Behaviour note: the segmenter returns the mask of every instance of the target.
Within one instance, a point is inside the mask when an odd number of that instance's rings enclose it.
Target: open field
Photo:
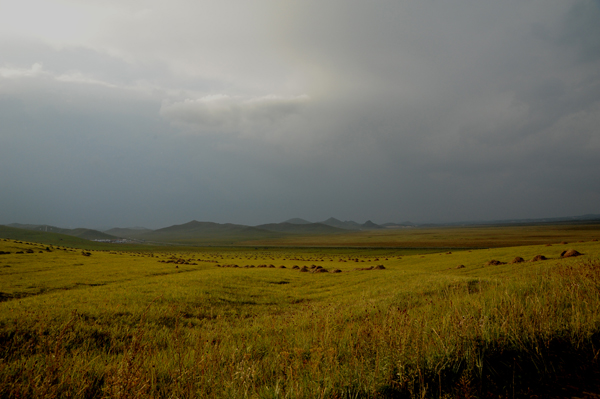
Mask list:
[[[519,397],[592,397],[600,392],[600,245],[589,230],[573,230],[571,237],[589,240],[559,244],[568,237],[563,229],[560,234],[535,230],[544,244],[471,250],[399,250],[388,248],[278,248],[246,247],[212,248],[190,247],[130,248],[113,245],[111,250],[85,250],[22,241],[0,240],[0,271],[0,397],[77,397],[94,398],[173,397],[256,398]],[[559,257],[565,249],[575,249],[584,255],[571,258]],[[325,269],[330,272],[301,272],[293,266]],[[467,244],[473,232],[453,241]],[[537,255],[544,255],[548,260],[529,262]],[[518,255],[527,262],[510,263]]]

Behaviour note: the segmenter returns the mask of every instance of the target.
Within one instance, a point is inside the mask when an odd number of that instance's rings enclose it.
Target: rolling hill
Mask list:
[[[184,224],[171,226],[151,231],[146,231],[130,236],[132,237],[150,242],[171,243],[200,244],[217,244],[228,245],[244,241],[260,239],[277,238],[281,237],[281,233],[270,231],[244,225],[230,224],[222,224],[210,222],[200,222],[195,220]]]
[[[100,243],[88,240],[88,239],[71,235],[58,233],[12,227],[4,225],[0,225],[0,238],[25,241],[30,242],[42,243],[47,245],[64,246],[75,248],[95,248],[99,249],[106,248],[110,248],[110,244]]]
[[[296,234],[328,234],[345,233],[347,230],[319,223],[294,224],[294,223],[285,222],[283,223],[275,223],[256,226],[256,228],[269,231]]]
[[[114,236],[124,238],[132,238],[140,234],[147,233],[154,230],[143,228],[113,228],[105,231],[104,233]]]
[[[369,220],[362,224],[360,224],[354,221],[341,221],[332,217],[319,223],[334,227],[347,230],[374,230],[384,228],[381,226],[376,224]]]
[[[55,233],[67,235],[82,238],[87,240],[108,239],[116,239],[119,237],[95,230],[84,228],[68,229],[47,225],[40,225],[22,224],[14,223],[8,225],[8,227],[48,233]]]
[[[300,225],[305,224],[311,224],[312,222],[299,218],[293,218],[285,221],[282,223],[287,223]]]

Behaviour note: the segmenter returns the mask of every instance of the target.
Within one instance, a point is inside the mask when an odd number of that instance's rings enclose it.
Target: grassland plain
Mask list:
[[[347,248],[147,248],[133,251],[85,250],[22,241],[0,240],[0,271],[0,397],[44,397],[119,398],[152,397],[266,398],[485,397],[582,397],[600,393],[600,259],[600,245],[597,241],[470,250],[435,251]],[[320,268],[341,273],[302,273],[292,267]],[[560,253],[573,248],[584,255],[573,258],[560,258]],[[548,260],[530,262],[536,255],[544,255]],[[517,255],[529,262],[510,263]],[[381,265],[384,269],[358,270]]]

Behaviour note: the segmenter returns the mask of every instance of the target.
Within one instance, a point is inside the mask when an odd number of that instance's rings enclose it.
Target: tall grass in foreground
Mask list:
[[[243,316],[228,309],[189,308],[175,305],[157,312],[155,302],[139,314],[110,314],[100,317],[65,311],[59,318],[37,313],[7,322],[0,329],[0,397],[165,398],[254,398],[495,397],[529,396],[551,386],[582,383],[599,375],[600,331],[600,261],[582,261],[568,265],[560,265],[528,278],[499,280],[465,279],[443,284],[441,280],[411,291],[401,291],[382,300],[366,297],[350,302],[327,304],[299,304],[293,308],[275,308],[270,311]]]

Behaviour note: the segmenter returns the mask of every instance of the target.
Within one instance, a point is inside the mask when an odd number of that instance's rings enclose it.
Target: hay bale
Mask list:
[[[300,269],[299,266],[295,265],[291,268],[294,269]]]
[[[280,269],[284,269],[287,267],[283,265],[280,265],[279,267]]]
[[[460,269],[465,268],[465,266],[461,264],[462,265],[458,265],[456,268],[456,269]]]
[[[378,265],[373,268],[376,270],[383,270],[386,268],[382,265]]]
[[[327,269],[320,267],[315,269],[314,269],[313,273],[328,273],[329,271]]]
[[[533,262],[547,260],[547,258],[545,256],[541,255],[537,255],[530,261]]]
[[[491,260],[486,263],[486,266],[493,266],[506,264],[506,262],[502,262],[497,260]]]
[[[303,272],[307,272],[310,270],[305,266],[304,266],[298,271]]]
[[[339,269],[335,269],[330,272],[332,273],[339,273],[343,272]]]
[[[561,257],[565,258],[568,257],[574,257],[582,255],[582,254],[577,251],[573,249],[569,249],[569,250],[564,251],[561,253]]]
[[[518,257],[518,256],[514,258],[510,263],[512,264],[521,263],[525,261],[524,258],[520,257]]]

